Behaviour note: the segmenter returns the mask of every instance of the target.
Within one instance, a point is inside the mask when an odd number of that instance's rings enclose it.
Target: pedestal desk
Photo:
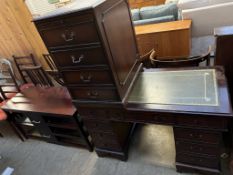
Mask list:
[[[139,56],[135,35],[128,4],[126,0],[92,0],[88,1],[79,1],[41,17],[34,19],[37,28],[59,70],[75,104],[93,140],[97,154],[102,157],[104,156],[115,157],[123,160],[127,159],[128,148],[135,123],[142,123],[163,124],[173,126],[176,145],[176,165],[177,171],[195,171],[210,174],[217,174],[221,173],[220,159],[223,133],[227,133],[231,121],[232,113],[224,71],[220,68],[186,69],[171,69],[143,70],[142,66],[138,61]]]

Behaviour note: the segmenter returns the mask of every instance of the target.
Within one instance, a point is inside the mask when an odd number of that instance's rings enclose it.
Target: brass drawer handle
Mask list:
[[[75,38],[75,33],[71,31],[72,32],[66,31],[64,31],[66,32],[62,34],[61,37],[67,42],[73,41]]]
[[[84,58],[84,55],[83,54],[78,57],[80,58],[77,58],[73,55],[70,56],[72,60],[72,63],[76,64],[81,62]]]
[[[85,83],[90,83],[92,78],[92,75],[90,73],[86,78],[85,76],[81,74],[80,76],[80,80]]]
[[[42,121],[38,121],[32,120],[31,122],[36,124],[40,124],[41,122]]]
[[[98,92],[88,92],[87,95],[91,98],[97,98],[99,96]]]

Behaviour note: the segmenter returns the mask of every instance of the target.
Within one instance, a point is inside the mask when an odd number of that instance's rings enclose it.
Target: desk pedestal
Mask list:
[[[131,135],[129,130],[133,127],[131,123],[143,123],[168,125],[173,126],[176,149],[176,167],[178,172],[196,172],[204,174],[220,174],[221,170],[220,157],[223,152],[221,152],[223,145],[223,140],[222,135],[224,132],[228,132],[228,118],[213,116],[178,114],[157,114],[153,112],[131,111],[127,111],[120,107],[98,107],[79,107],[79,111],[84,120],[84,122],[88,129],[95,145],[97,154],[101,157],[105,157],[105,156],[117,158],[123,160],[127,160],[127,146]]]

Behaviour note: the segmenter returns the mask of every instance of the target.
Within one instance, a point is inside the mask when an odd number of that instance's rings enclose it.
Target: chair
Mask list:
[[[31,54],[27,56],[16,56],[14,55],[12,56],[16,65],[16,66],[23,81],[23,83],[27,83],[29,82],[28,80],[28,76],[22,69],[23,66],[36,66],[38,65],[33,55],[34,54]]]
[[[155,51],[152,52],[150,56],[150,59],[152,67],[155,68],[173,67],[188,67],[199,66],[201,62],[204,62],[205,60],[206,65],[204,66],[209,66],[210,64],[210,56],[211,48],[210,46],[208,52],[204,54],[199,56],[195,56],[186,58],[182,58],[170,59],[162,60],[156,59],[155,52]]]
[[[150,59],[151,54],[153,54],[153,57],[155,57],[155,53],[156,53],[154,49],[152,49],[152,50],[145,54],[141,56],[140,55],[139,62],[143,63],[144,67],[148,68],[152,67],[152,65]]]
[[[0,59],[0,93],[3,100],[7,100],[11,98],[17,94],[19,91],[20,93],[20,89],[14,76],[13,70],[11,66],[11,64],[9,60],[5,59],[1,58],[3,59]]]
[[[22,67],[22,70],[26,72],[27,75],[33,84],[37,86],[37,85],[40,86],[54,86],[52,82],[49,78],[45,71],[44,70],[41,65],[37,66],[29,66],[25,67],[27,66]]]
[[[64,83],[63,79],[62,79],[60,74],[53,60],[49,54],[43,54],[43,56],[45,60],[49,66],[51,70],[45,70],[57,83],[63,86],[64,84]]]

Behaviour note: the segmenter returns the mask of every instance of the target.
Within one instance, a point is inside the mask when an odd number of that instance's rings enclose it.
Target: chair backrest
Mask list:
[[[43,56],[45,60],[49,66],[51,70],[57,70],[57,68],[53,60],[50,55],[51,54],[43,54]]]
[[[16,93],[20,92],[20,90],[14,75],[13,71],[12,66],[9,60],[2,58],[0,58],[0,90],[1,98],[5,100],[9,99],[15,95]]]
[[[36,66],[37,64],[37,63],[33,55],[34,54],[31,54],[27,56],[17,56],[13,55],[12,57],[13,57],[15,63],[21,77],[24,82],[24,83],[28,83],[29,82],[28,75],[24,72],[26,71],[22,70],[22,67],[27,66]]]
[[[208,66],[210,65],[210,54],[211,50],[210,46],[208,52],[204,54],[199,56],[195,56],[186,58],[178,58],[174,60],[175,59],[169,59],[163,60],[155,59],[154,57],[155,52],[154,52],[150,55],[150,59],[152,64],[154,68],[158,68],[175,67],[188,67],[199,66],[200,63],[205,61],[207,67]]]
[[[44,86],[53,86],[53,83],[52,82],[44,70],[41,65],[37,66],[28,66],[22,67],[22,70],[25,71],[28,76],[33,84],[35,85]]]

